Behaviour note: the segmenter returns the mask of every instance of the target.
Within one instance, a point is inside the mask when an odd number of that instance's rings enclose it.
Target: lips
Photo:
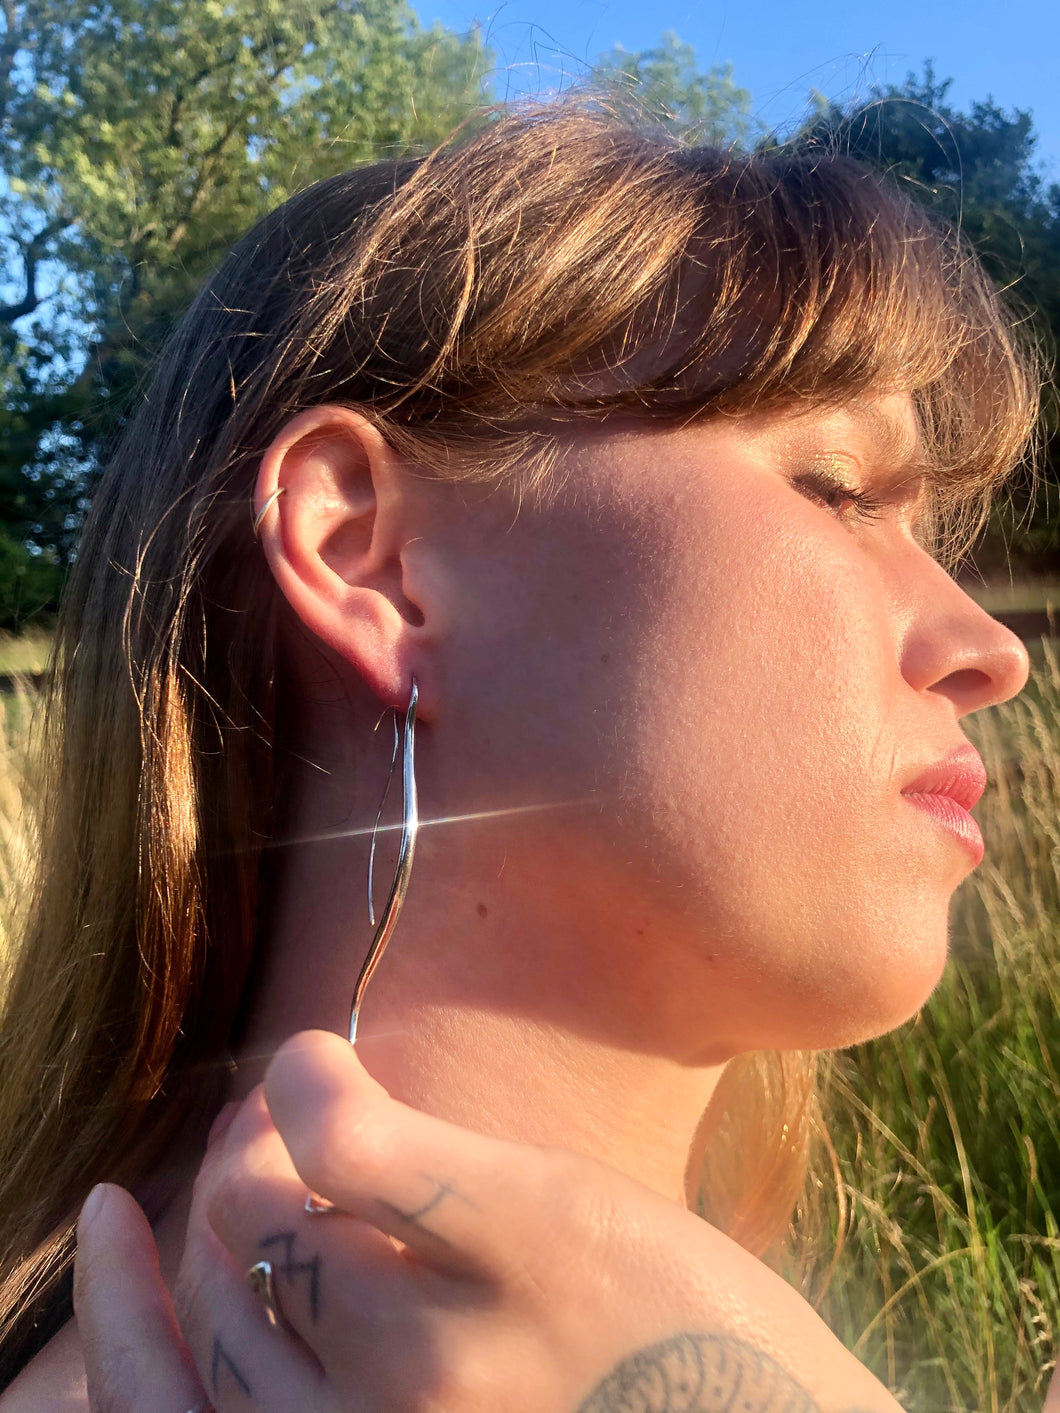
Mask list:
[[[914,780],[902,787],[901,793],[906,796],[919,795],[932,795],[945,796],[969,812],[980,800],[987,784],[987,772],[978,752],[970,745],[966,745],[928,768]]]

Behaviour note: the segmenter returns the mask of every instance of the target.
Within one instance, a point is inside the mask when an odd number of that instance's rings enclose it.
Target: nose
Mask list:
[[[1022,690],[1028,679],[1031,662],[1021,639],[985,611],[927,554],[930,571],[925,571],[918,586],[915,608],[909,619],[902,646],[902,674],[917,691],[931,691],[951,701],[956,708],[958,717],[1010,699]]]

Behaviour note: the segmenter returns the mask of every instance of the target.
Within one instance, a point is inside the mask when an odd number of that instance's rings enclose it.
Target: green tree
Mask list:
[[[732,64],[717,65],[704,72],[698,69],[694,48],[681,40],[673,31],[666,31],[655,48],[630,53],[618,46],[598,57],[592,76],[602,86],[632,96],[662,124],[680,130],[695,141],[724,146],[745,142],[752,133],[751,93],[734,82]]]
[[[488,55],[477,37],[423,29],[402,0],[0,0],[0,363],[0,521],[11,537],[59,563],[69,555],[93,469],[118,427],[152,353],[220,256],[264,211],[311,181],[369,158],[427,150],[483,101]]]

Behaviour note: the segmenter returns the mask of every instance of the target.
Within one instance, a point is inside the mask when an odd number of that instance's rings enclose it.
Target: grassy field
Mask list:
[[[967,583],[963,585],[971,596],[992,614],[1052,609],[1054,613],[1060,614],[1060,580],[1043,580],[1032,582],[1009,582],[998,580],[983,584]]]
[[[936,994],[914,1022],[890,1036],[835,1057],[828,1074],[827,1103],[840,1183],[824,1167],[819,1188],[832,1234],[812,1254],[810,1280],[824,1318],[914,1413],[1039,1413],[1047,1377],[1060,1350],[1060,669],[1055,642],[1033,647],[1034,677],[1023,697],[965,723],[987,762],[991,783],[978,812],[987,842],[987,860],[956,896],[953,915],[953,959]],[[0,699],[0,897],[9,901],[25,862],[20,807],[33,693],[22,687]],[[0,643],[0,672],[37,670],[46,655],[46,639],[6,666]],[[10,923],[0,906],[0,929]],[[836,1235],[844,1238],[833,1262]]]
[[[50,631],[41,629],[19,634],[0,633],[0,675],[33,674],[40,672],[46,667],[52,646],[52,635]]]

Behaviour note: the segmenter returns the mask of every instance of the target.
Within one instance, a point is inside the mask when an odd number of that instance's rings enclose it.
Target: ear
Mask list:
[[[427,674],[425,612],[407,593],[406,546],[414,537],[409,527],[411,482],[403,463],[376,428],[360,414],[338,406],[320,406],[296,415],[275,438],[262,459],[254,498],[255,512],[263,515],[258,534],[275,582],[296,614],[312,633],[350,663],[384,705],[405,708],[415,676],[422,700]]]

